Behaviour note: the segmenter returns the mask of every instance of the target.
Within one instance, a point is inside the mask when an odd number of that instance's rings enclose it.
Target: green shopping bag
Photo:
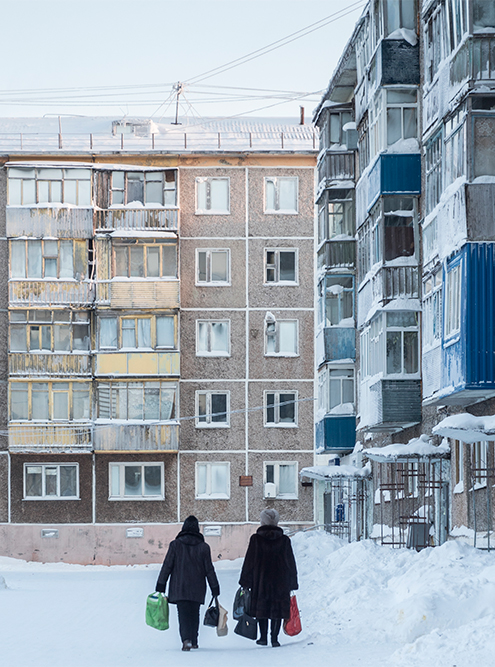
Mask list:
[[[147,597],[146,612],[146,624],[158,630],[165,630],[169,628],[169,617],[168,600],[166,596],[161,593],[156,592],[151,594]]]

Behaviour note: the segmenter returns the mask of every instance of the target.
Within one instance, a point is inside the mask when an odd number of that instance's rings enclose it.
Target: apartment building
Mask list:
[[[363,510],[375,526],[374,535],[392,546],[440,544],[455,530],[471,535],[483,532],[485,543],[492,525],[493,436],[485,419],[494,413],[492,304],[493,282],[493,212],[495,83],[493,61],[495,14],[492,3],[479,0],[373,0],[365,7],[314,117],[322,136],[333,136],[319,156],[319,165],[332,164],[330,178],[318,192],[325,216],[335,216],[334,194],[339,191],[339,180],[349,180],[348,210],[354,201],[354,225],[357,250],[353,294],[356,310],[356,449],[342,461],[359,467],[366,459],[373,472],[373,491],[367,497],[372,507]],[[335,451],[345,453],[338,437],[330,432],[322,442],[321,462]],[[333,404],[322,397],[333,392],[331,375],[320,382],[320,402],[329,421]],[[338,342],[327,349],[343,349],[351,333],[332,331]],[[345,128],[358,131],[357,145],[338,134]],[[318,265],[331,275],[338,269],[333,257]],[[332,481],[322,473],[318,485],[330,492]],[[355,169],[344,168],[344,156]],[[355,162],[346,154],[353,147]],[[344,295],[344,283],[339,284],[339,295]]]
[[[204,526],[216,558],[241,556],[262,508],[276,506],[285,525],[304,525],[313,521],[313,488],[300,484],[299,471],[313,462],[314,386],[313,257],[315,133],[312,127],[278,122],[213,123],[201,128],[157,124],[138,119],[119,122],[106,119],[64,120],[64,133],[53,132],[52,120],[34,119],[27,121],[5,121],[0,137],[2,160],[2,254],[3,418],[0,459],[0,531],[3,554],[30,559],[112,563],[159,561],[184,518],[193,512]]]

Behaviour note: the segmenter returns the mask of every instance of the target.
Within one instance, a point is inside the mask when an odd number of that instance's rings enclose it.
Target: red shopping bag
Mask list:
[[[299,611],[295,594],[291,595],[290,602],[290,615],[289,619],[284,620],[283,627],[284,633],[290,636],[295,636],[301,632],[302,628]]]

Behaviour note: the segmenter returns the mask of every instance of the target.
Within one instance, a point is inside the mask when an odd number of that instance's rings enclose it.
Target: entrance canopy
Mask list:
[[[438,446],[433,445],[430,439],[425,435],[421,435],[420,437],[412,439],[406,444],[400,443],[391,444],[383,447],[364,449],[363,454],[373,461],[384,463],[390,463],[403,461],[411,459],[424,462],[450,457],[450,447],[445,440]]]
[[[447,417],[437,424],[433,429],[433,433],[442,436],[447,437],[467,443],[472,443],[482,441],[495,441],[495,415],[477,417],[468,413],[462,413]]]
[[[367,478],[371,476],[371,466],[367,465],[361,468],[350,465],[333,465],[331,466],[316,466],[303,468],[300,472],[300,477],[310,478],[321,481],[329,481],[335,478]]]

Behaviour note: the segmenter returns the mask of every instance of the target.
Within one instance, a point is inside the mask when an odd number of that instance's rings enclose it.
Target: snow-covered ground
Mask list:
[[[10,667],[141,667],[197,663],[204,667],[284,667],[308,664],[320,665],[382,667],[386,666],[485,667],[495,664],[495,553],[483,552],[457,541],[418,553],[378,546],[372,541],[348,544],[321,532],[297,534],[293,539],[301,586],[297,594],[304,630],[297,638],[281,637],[282,648],[261,647],[232,633],[234,623],[229,619],[229,636],[219,639],[212,628],[200,628],[200,651],[180,652],[175,607],[171,606],[171,628],[161,633],[144,624],[146,594],[153,592],[159,566],[86,566],[31,563],[0,557],[0,573],[5,579],[6,589],[0,580],[0,664]],[[242,560],[215,563],[221,586],[221,603],[230,611]]]

